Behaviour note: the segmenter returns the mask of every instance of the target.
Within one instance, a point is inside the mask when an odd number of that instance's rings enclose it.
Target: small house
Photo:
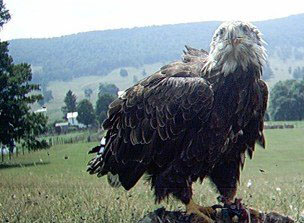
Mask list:
[[[81,123],[79,123],[77,119],[78,115],[78,112],[69,112],[71,113],[67,113],[67,120],[70,126],[76,126],[80,128],[85,128],[85,125]]]
[[[77,119],[78,115],[78,112],[69,112],[71,113],[67,113],[66,117],[69,124],[69,125],[74,126],[78,126],[78,124],[79,124]]]

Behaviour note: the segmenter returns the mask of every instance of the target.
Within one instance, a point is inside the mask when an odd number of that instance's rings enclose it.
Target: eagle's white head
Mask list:
[[[212,37],[212,41],[210,45],[210,51],[207,62],[203,69],[204,72],[209,72],[214,69],[220,69],[221,73],[227,75],[233,72],[238,68],[240,68],[247,72],[248,67],[253,65],[261,68],[266,60],[266,51],[263,46],[265,43],[262,38],[262,34],[260,32],[256,27],[251,24],[247,22],[235,21],[225,22],[219,26]]]

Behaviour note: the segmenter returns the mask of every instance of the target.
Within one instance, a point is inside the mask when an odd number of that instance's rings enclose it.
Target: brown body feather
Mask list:
[[[239,178],[239,170],[244,164],[246,151],[251,158],[257,140],[264,148],[265,144],[263,133],[263,119],[267,103],[267,87],[260,78],[260,70],[250,66],[246,72],[239,68],[232,74],[224,76],[214,71],[211,75],[203,76],[201,71],[206,62],[207,52],[187,47],[183,61],[172,63],[161,68],[161,70],[141,81],[134,86],[126,90],[124,94],[113,102],[110,106],[108,116],[103,125],[105,131],[107,129],[105,151],[90,162],[88,171],[92,174],[96,173],[100,176],[110,173],[119,177],[120,182],[124,188],[128,190],[134,186],[144,173],[149,174],[152,186],[155,190],[156,199],[159,201],[171,194],[185,203],[189,202],[192,195],[191,184],[199,178],[203,180],[207,175],[215,183],[222,195],[227,196],[235,192],[236,184]]]

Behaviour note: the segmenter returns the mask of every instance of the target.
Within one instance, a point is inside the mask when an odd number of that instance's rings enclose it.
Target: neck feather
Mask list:
[[[265,64],[266,58],[266,52],[265,47],[259,46],[255,48],[257,49],[251,48],[250,50],[246,47],[240,48],[240,51],[227,51],[219,50],[216,48],[211,51],[207,59],[206,63],[202,69],[203,75],[210,75],[213,71],[219,72],[225,76],[232,74],[239,68],[246,72],[248,71],[249,67],[254,67],[258,70],[262,70],[263,64]]]

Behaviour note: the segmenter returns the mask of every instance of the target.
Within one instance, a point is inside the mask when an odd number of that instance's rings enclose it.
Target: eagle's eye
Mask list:
[[[221,29],[219,33],[219,34],[221,37],[224,33],[224,29]]]

